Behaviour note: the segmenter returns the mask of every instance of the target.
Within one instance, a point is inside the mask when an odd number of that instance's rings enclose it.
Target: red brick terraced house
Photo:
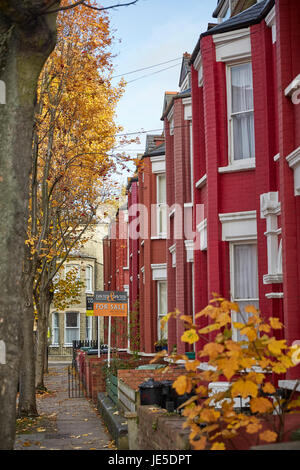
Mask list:
[[[257,305],[266,317],[275,316],[285,323],[283,334],[289,345],[300,339],[300,112],[300,50],[300,2],[296,0],[231,1],[220,0],[214,14],[218,19],[218,24],[201,34],[191,57],[192,93],[194,208],[194,228],[200,235],[194,254],[194,290],[195,312],[200,311],[208,302],[213,292],[217,292],[239,303],[241,310],[248,304]],[[288,373],[286,379],[299,378],[299,366]],[[203,218],[196,218],[195,205],[203,205]],[[236,330],[233,337],[239,338]]]
[[[104,279],[104,290],[126,291],[129,298],[129,267],[128,244],[128,212],[126,203],[119,208],[114,219],[110,223],[108,234],[103,240]],[[129,348],[128,327],[128,318],[112,318],[111,327],[112,334],[111,339],[111,346],[125,351]],[[108,343],[108,319],[104,318],[104,334],[105,342]]]
[[[141,354],[153,354],[155,350],[155,343],[160,340],[167,340],[167,330],[163,331],[160,328],[160,320],[167,312],[167,276],[166,253],[166,238],[167,234],[165,149],[163,136],[157,135],[147,135],[145,153],[141,158],[138,173],[128,184],[128,214],[130,223],[129,262],[130,277],[129,281],[130,299],[130,307],[136,315],[136,303],[138,299],[139,333],[140,350]]]
[[[166,200],[168,208],[167,218],[168,224],[168,231],[166,251],[167,269],[168,313],[177,309],[183,314],[192,316],[194,312],[193,285],[193,236],[192,231],[193,194],[192,127],[191,78],[189,62],[191,56],[185,52],[183,57],[179,83],[180,91],[175,93],[166,92],[164,100],[162,121],[164,121],[166,157]],[[170,319],[168,326],[168,349],[171,353],[175,345],[179,353],[186,352],[187,344],[181,341],[181,337],[184,331],[184,323],[178,319]]]

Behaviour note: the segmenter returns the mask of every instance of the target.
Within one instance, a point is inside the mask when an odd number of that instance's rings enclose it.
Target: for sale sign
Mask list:
[[[126,317],[128,313],[128,306],[127,293],[122,291],[96,291],[94,295],[94,301],[93,305],[94,311],[94,316],[99,316]]]

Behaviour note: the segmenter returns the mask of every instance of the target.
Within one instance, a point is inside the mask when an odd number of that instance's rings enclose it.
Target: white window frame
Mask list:
[[[86,265],[85,268],[86,272],[85,279],[85,292],[88,293],[93,293],[93,266],[91,265]],[[90,277],[89,282],[90,280],[90,284],[88,287],[88,277],[87,275],[89,270],[90,274]]]
[[[245,112],[232,113],[232,88],[231,71],[232,67],[246,64],[250,64],[252,69],[252,79],[253,77],[253,73],[252,62],[250,58],[246,58],[244,59],[240,59],[236,61],[231,61],[226,64],[226,77],[227,99],[227,104],[228,138],[228,163],[230,167],[235,167],[238,169],[250,168],[255,167],[255,156],[247,159],[234,159],[234,149],[233,126],[233,116],[239,114],[245,114]],[[253,113],[254,117],[254,106],[253,109],[247,111],[247,113]],[[254,148],[255,146],[255,129],[254,131]]]
[[[80,316],[79,312],[69,311],[64,313],[64,346],[69,347],[74,345],[71,343],[67,343],[66,340],[66,335],[67,329],[78,329],[78,339],[80,339]],[[67,314],[69,313],[76,313],[77,315],[77,325],[79,325],[75,328],[76,327],[67,327],[66,324]]]
[[[52,333],[51,338],[52,342],[51,346],[57,347],[58,345],[59,347],[59,313],[57,312],[52,312]],[[58,340],[56,343],[54,340],[55,335],[54,332],[57,331],[57,334]],[[58,326],[55,326],[55,320],[54,322],[55,316],[57,316],[57,322]]]
[[[235,294],[235,285],[234,281],[235,279],[234,264],[235,266],[234,259],[234,247],[242,245],[255,245],[257,248],[257,241],[252,240],[237,241],[234,241],[229,243],[230,267],[230,281],[231,301],[236,303],[243,302],[249,302],[249,305],[251,305],[251,302],[259,302],[259,298],[241,299],[236,299]],[[232,322],[242,322],[242,318],[238,314],[238,313],[232,310],[231,316]],[[237,342],[237,329],[232,326],[232,339]],[[257,281],[258,283],[258,278]]]
[[[156,176],[156,202],[157,212],[156,216],[157,230],[157,236],[160,238],[166,238],[167,234],[167,206],[166,202],[163,203],[159,202],[159,189],[160,185],[159,181],[163,176],[165,179],[165,184],[166,186],[166,173],[158,173]],[[160,222],[160,215],[162,211],[163,209],[165,212],[165,226],[166,230],[163,232],[162,229]],[[165,191],[166,193],[166,189],[165,187]]]
[[[167,281],[157,281],[157,320],[158,330],[157,334],[158,340],[162,339],[162,331],[160,326],[161,326],[160,322],[163,317],[167,314],[167,310],[166,312],[162,312],[160,311],[161,289],[161,285],[165,283],[166,289],[166,306],[168,303],[168,290]],[[168,339],[168,329],[167,332],[166,337],[164,337],[164,339]]]
[[[91,341],[93,337],[93,317],[91,316],[86,315],[85,332],[86,340]],[[89,334],[86,333],[88,332]]]

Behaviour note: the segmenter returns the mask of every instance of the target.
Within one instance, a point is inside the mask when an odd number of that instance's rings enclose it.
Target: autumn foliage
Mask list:
[[[182,414],[186,419],[184,426],[190,429],[190,443],[195,450],[225,450],[227,442],[234,443],[241,432],[250,436],[256,435],[257,442],[262,443],[283,441],[285,431],[285,420],[289,414],[299,413],[298,428],[300,423],[300,398],[296,398],[293,391],[288,398],[282,397],[277,393],[276,386],[278,375],[286,372],[300,363],[300,346],[287,346],[286,340],[277,340],[273,333],[283,328],[283,324],[276,318],[265,320],[260,312],[253,306],[246,307],[244,313],[240,312],[238,305],[216,295],[207,307],[195,315],[195,321],[205,316],[208,325],[202,328],[193,323],[192,317],[182,315],[177,311],[166,315],[162,321],[163,325],[172,317],[177,316],[186,323],[186,330],[180,340],[190,344],[196,343],[201,337],[207,344],[198,352],[195,360],[190,361],[186,355],[171,355],[172,361],[185,360],[185,372],[172,384],[179,396],[189,392],[192,396],[183,406]],[[241,338],[238,342],[232,339],[233,329],[238,330]],[[232,322],[232,311],[242,317],[240,322]],[[214,392],[212,387],[215,382],[221,382],[220,392]],[[164,355],[164,351],[156,356]],[[204,362],[206,367],[201,367]]]

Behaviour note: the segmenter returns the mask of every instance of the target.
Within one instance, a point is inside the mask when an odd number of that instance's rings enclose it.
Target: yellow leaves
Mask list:
[[[201,357],[205,356],[209,356],[211,359],[215,359],[218,355],[224,351],[224,347],[223,345],[211,342],[211,343],[206,344],[203,349],[203,350],[200,355]]]
[[[194,323],[193,322],[193,320],[191,316],[183,315],[182,316],[181,314],[180,319],[190,324]]]
[[[267,430],[259,434],[260,439],[267,442],[275,442],[277,439],[277,433],[274,432],[269,430]]]
[[[272,354],[276,356],[281,354],[282,349],[286,349],[286,340],[277,340],[274,338],[272,338],[267,346],[269,350]]]
[[[241,335],[246,335],[251,343],[256,340],[257,336],[257,334],[255,328],[246,326],[246,327],[240,330]]]
[[[269,382],[266,382],[263,387],[263,392],[266,393],[270,394],[274,394],[276,391],[275,387]]]
[[[226,448],[225,449],[225,444],[220,442],[215,442],[212,446],[210,450],[225,450]]]
[[[192,361],[186,361],[185,363],[185,367],[187,371],[196,372],[197,369],[200,364],[200,361],[196,360]]]
[[[200,420],[203,422],[209,422],[207,423],[216,422],[220,417],[220,412],[213,409],[204,409],[204,410],[200,412]]]
[[[164,329],[166,324],[169,320],[172,315],[172,313],[168,313],[168,314],[164,316],[161,320],[160,324],[160,328],[163,330]]]
[[[186,342],[190,344],[192,344],[198,341],[199,339],[199,337],[194,328],[189,330],[185,331],[183,335],[181,337],[181,341]]]
[[[281,329],[283,328],[283,324],[280,322],[278,318],[274,317],[270,317],[269,320],[270,324],[273,330],[274,329]]]
[[[228,381],[229,380],[234,376],[234,375],[239,368],[239,364],[236,358],[233,358],[229,359],[225,358],[216,361],[217,363],[218,370],[224,374]]]
[[[191,379],[184,375],[181,375],[175,380],[172,386],[176,391],[178,395],[183,395],[186,393],[190,393],[192,389],[192,384]]]
[[[252,381],[248,380],[239,379],[232,385],[231,389],[231,393],[232,397],[236,397],[241,396],[242,398],[246,398],[250,396],[255,398],[258,394],[258,388],[257,384],[253,383]]]
[[[277,363],[276,365],[272,367],[272,371],[276,373],[277,374],[281,374],[286,372],[287,371],[286,367],[282,364],[281,363]]]
[[[213,324],[211,324],[199,330],[198,331],[199,334],[206,334],[216,330],[220,329],[220,325],[215,323]]]
[[[273,408],[273,406],[271,402],[267,399],[263,397],[257,397],[251,399],[250,404],[251,411],[254,413],[266,413],[270,412]]]

